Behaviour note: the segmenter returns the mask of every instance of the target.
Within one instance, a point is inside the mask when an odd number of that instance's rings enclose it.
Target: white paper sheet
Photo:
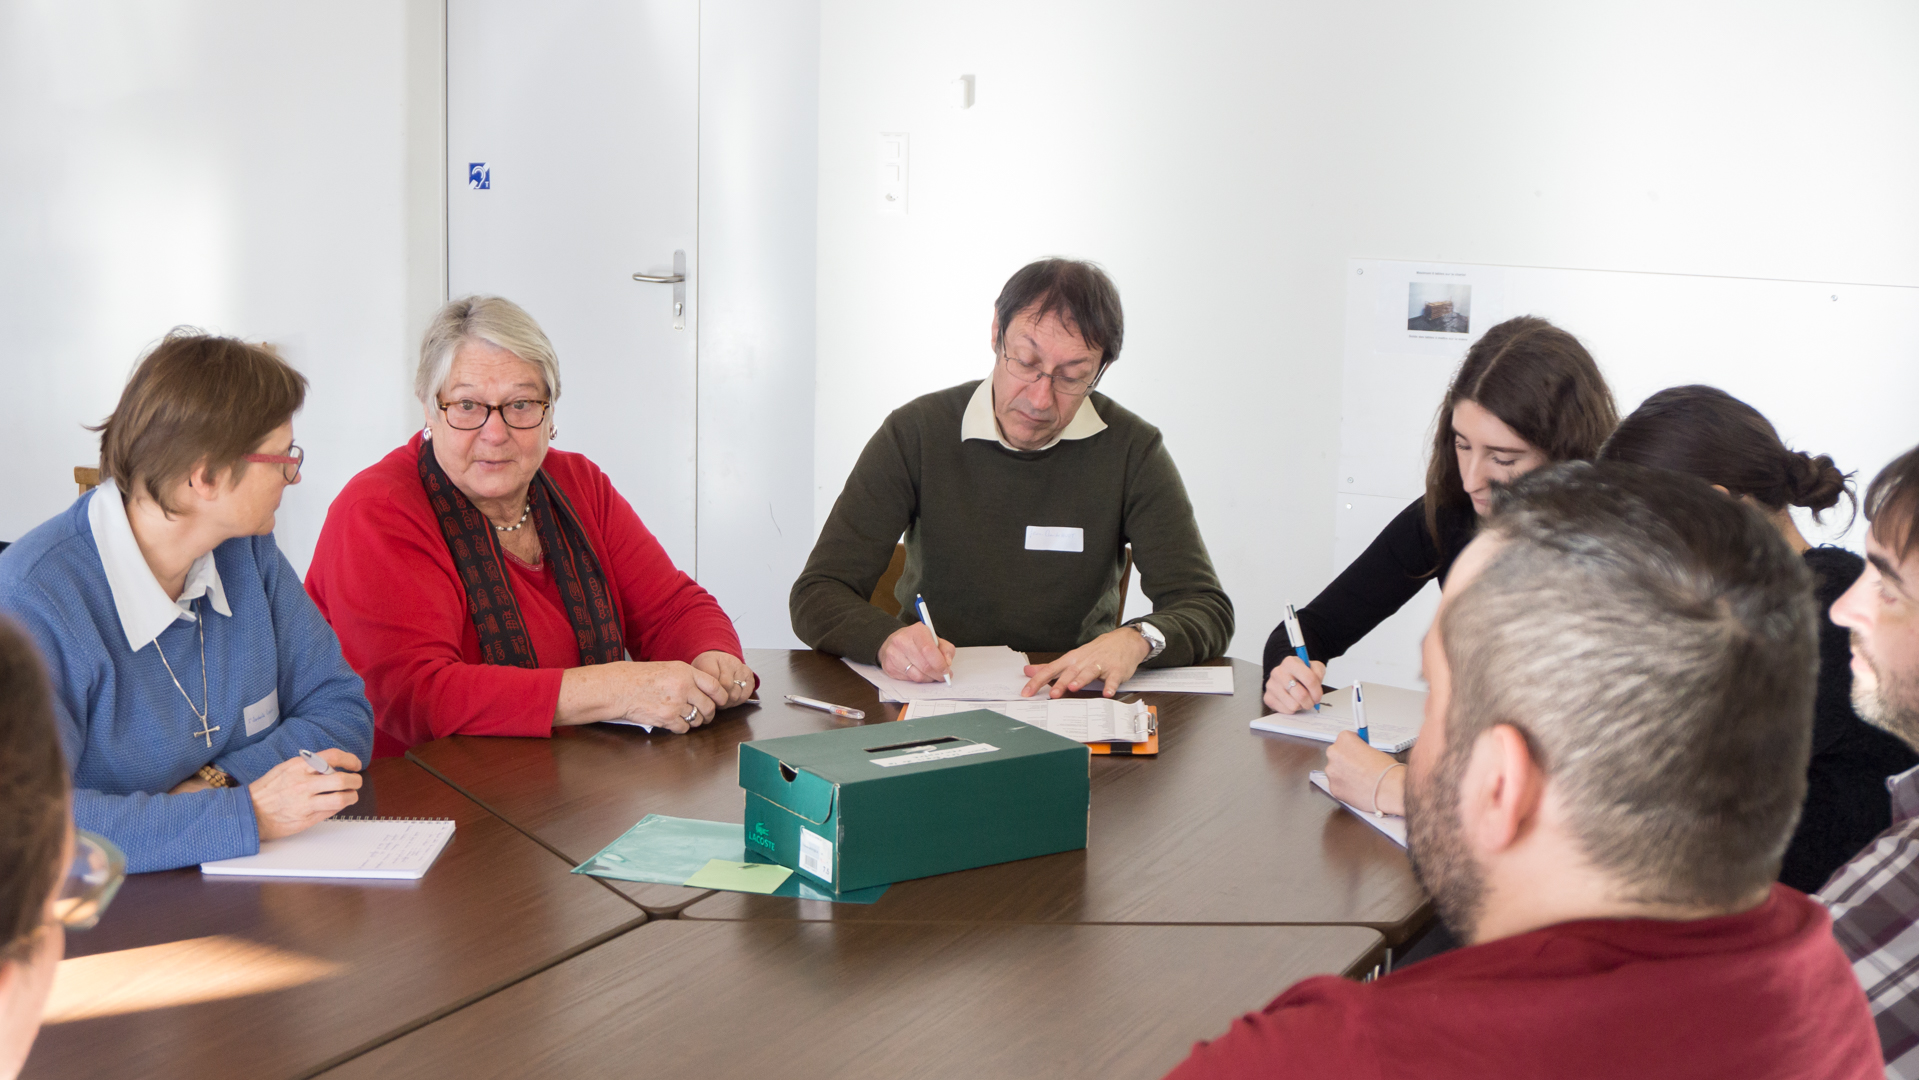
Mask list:
[[[1422,723],[1426,693],[1367,682],[1368,743],[1376,749],[1396,754],[1416,743]],[[1270,714],[1251,721],[1252,729],[1330,742],[1341,732],[1355,730],[1351,707],[1351,687],[1326,693],[1318,713]]]
[[[1408,845],[1406,818],[1396,815],[1386,815],[1382,817],[1361,810],[1342,800],[1337,800],[1348,810],[1392,839],[1403,848]],[[1321,771],[1313,771],[1308,774],[1312,784],[1331,796],[1329,784],[1326,774]]]
[[[1138,671],[1118,688],[1120,693],[1148,692],[1189,693],[1231,695],[1235,692],[1234,669],[1230,666],[1188,666]],[[1097,680],[1084,689],[1098,691],[1103,689],[1103,682]]]
[[[882,701],[893,702],[954,700],[976,701],[1017,699],[1029,678],[1023,672],[1028,661],[1025,655],[1004,646],[959,647],[951,666],[952,682],[918,683],[893,679],[877,666],[843,661],[853,670],[875,686]]]
[[[1144,702],[1129,703],[1113,699],[1066,698],[1056,699],[1037,697],[1008,701],[925,701],[910,703],[902,713],[902,719],[951,714],[980,709],[987,709],[1080,742],[1115,742],[1144,743],[1149,735],[1150,715]]]

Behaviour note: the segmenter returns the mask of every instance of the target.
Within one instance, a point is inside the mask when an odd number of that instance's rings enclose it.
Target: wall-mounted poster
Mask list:
[[[1408,284],[1407,331],[1464,335],[1470,332],[1471,298],[1471,284],[1417,280]]]

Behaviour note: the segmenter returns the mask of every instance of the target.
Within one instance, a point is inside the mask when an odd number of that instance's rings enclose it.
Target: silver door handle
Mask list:
[[[631,276],[634,281],[654,283],[680,283],[685,281],[684,274],[678,273],[667,275],[651,275],[636,273]]]
[[[674,330],[681,330],[685,328],[686,297],[685,292],[685,279],[686,265],[684,249],[673,251],[672,273],[660,275],[634,273],[631,278],[637,282],[670,284],[674,286],[672,294],[672,317]]]

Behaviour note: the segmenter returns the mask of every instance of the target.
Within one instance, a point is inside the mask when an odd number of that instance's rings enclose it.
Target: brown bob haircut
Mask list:
[[[0,963],[17,962],[30,953],[45,918],[45,907],[58,877],[65,869],[62,857],[70,820],[68,777],[57,735],[48,678],[37,650],[25,633],[9,620],[0,619]]]
[[[236,479],[245,469],[244,457],[302,406],[307,383],[303,376],[266,347],[183,327],[174,329],[142,359],[131,376],[113,413],[94,429],[101,434],[100,473],[114,480],[125,498],[131,498],[137,483],[169,514],[175,513],[166,492],[203,467],[216,478],[231,470]]]
[[[1033,307],[1035,321],[1057,314],[1089,347],[1100,351],[1100,372],[1117,360],[1123,340],[1123,313],[1117,288],[1103,269],[1088,261],[1048,257],[1026,265],[1009,278],[995,302],[996,327],[994,345],[1003,348],[1004,337],[1015,317]]]
[[[1864,509],[1874,537],[1900,561],[1919,553],[1919,447],[1914,447],[1887,465],[1872,481],[1867,491]]]
[[[1544,455],[1549,463],[1592,458],[1619,421],[1612,394],[1591,355],[1575,337],[1540,317],[1520,316],[1495,325],[1469,349],[1438,411],[1426,483],[1424,507],[1428,533],[1441,544],[1438,518],[1442,509],[1458,509],[1469,505],[1454,447],[1453,411],[1460,402],[1472,401],[1491,413]]]

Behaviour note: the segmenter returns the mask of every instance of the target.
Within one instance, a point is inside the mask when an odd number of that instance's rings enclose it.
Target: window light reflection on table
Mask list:
[[[61,960],[43,1021],[49,1025],[200,1003],[282,990],[333,977],[343,972],[346,965],[234,937],[217,935]]]

